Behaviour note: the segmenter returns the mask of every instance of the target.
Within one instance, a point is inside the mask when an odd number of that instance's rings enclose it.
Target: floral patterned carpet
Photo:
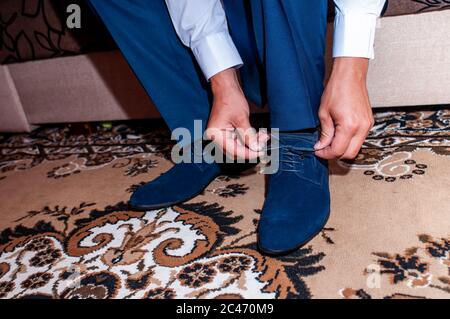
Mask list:
[[[255,230],[264,198],[264,178],[255,167],[240,176],[220,176],[201,195],[182,205],[156,211],[132,212],[125,204],[131,192],[140,184],[153,179],[172,166],[168,158],[171,146],[168,131],[152,122],[119,123],[107,128],[99,125],[89,134],[78,134],[66,126],[43,127],[30,134],[0,135],[0,298],[450,298],[450,106],[435,109],[411,109],[376,113],[376,124],[355,162],[331,162],[332,215],[325,229],[306,246],[289,256],[275,258],[262,255],[255,247]]]

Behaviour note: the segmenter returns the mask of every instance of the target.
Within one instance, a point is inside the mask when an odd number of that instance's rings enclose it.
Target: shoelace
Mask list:
[[[278,149],[287,148],[298,150],[304,152],[314,153],[314,152],[322,150],[326,148],[327,147],[325,147],[318,149],[314,149],[312,146],[311,148],[305,147],[296,147],[280,146],[279,138],[272,134],[271,135],[271,140],[277,140],[278,142],[278,146],[276,147],[271,146],[273,145],[266,146],[268,147],[263,148],[263,151],[269,151]]]
[[[308,157],[314,157],[314,150],[304,148],[282,147],[280,151],[279,158],[279,167],[280,171],[299,171],[300,169],[299,165],[303,165],[302,162]]]

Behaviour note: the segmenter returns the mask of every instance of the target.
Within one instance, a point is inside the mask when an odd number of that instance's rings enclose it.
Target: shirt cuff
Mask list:
[[[191,46],[194,55],[208,81],[214,75],[224,70],[234,67],[239,67],[243,65],[243,62],[228,32],[217,33],[212,34],[201,39]]]
[[[334,31],[333,57],[362,57],[372,59],[374,58],[374,47],[375,33],[378,17],[372,14],[356,13],[337,13],[335,18]]]

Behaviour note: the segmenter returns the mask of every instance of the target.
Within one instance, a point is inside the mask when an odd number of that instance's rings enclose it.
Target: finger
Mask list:
[[[267,144],[271,137],[267,132],[266,130],[260,130],[257,135],[258,135],[258,143],[260,147],[263,147],[260,149],[267,149]]]
[[[205,133],[206,138],[210,140],[220,148],[225,154],[225,148],[227,139],[232,139],[232,140],[236,139],[236,134],[234,128],[230,129],[208,128]]]
[[[251,159],[255,159],[263,155],[263,152],[257,152],[253,151],[246,147],[243,143],[237,136],[234,132],[234,130],[226,129],[209,128],[207,131],[207,137],[213,141],[228,157],[233,158]]]
[[[254,151],[259,151],[263,148],[259,145],[258,140],[258,136],[256,131],[251,125],[249,121],[248,117],[244,118],[238,122],[234,123],[236,130],[237,133],[239,137],[243,143],[245,145],[249,148]]]
[[[267,145],[268,140],[270,139],[270,135],[265,131],[263,130],[257,133],[254,128],[247,128],[245,131],[241,128],[236,129],[238,143],[235,147],[237,152],[234,152],[235,155],[239,157],[252,158],[259,156],[262,154]]]
[[[315,155],[320,158],[328,160],[333,158],[329,154],[331,151],[331,147],[329,146],[326,147],[321,149],[317,151],[315,151]]]
[[[356,158],[367,136],[367,134],[364,130],[360,132],[359,131],[358,135],[354,136],[349,144],[349,145],[343,156],[340,158],[345,159],[352,159]]]
[[[353,137],[353,134],[351,130],[345,129],[341,126],[337,126],[335,135],[331,145],[323,149],[316,152],[316,155],[322,158],[327,159],[332,159],[339,158],[344,154],[348,147]]]
[[[236,139],[237,137],[236,133],[234,128],[229,128],[221,129],[223,128],[209,127],[211,128],[207,128],[204,134],[205,139],[210,140],[215,142],[215,144],[222,146],[224,145],[227,138]]]
[[[224,148],[223,148],[227,155],[233,158],[247,159],[249,160],[256,159],[264,154],[262,153],[264,152],[257,152],[250,149],[238,138],[236,139],[231,139],[229,138],[225,140]]]
[[[332,119],[329,113],[325,113],[325,115],[321,115],[320,117],[321,127],[321,135],[319,140],[314,147],[315,150],[319,150],[327,147],[331,145],[335,132],[335,127]]]

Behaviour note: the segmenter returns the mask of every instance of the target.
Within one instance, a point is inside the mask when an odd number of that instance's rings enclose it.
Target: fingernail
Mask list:
[[[321,144],[320,142],[317,142],[314,147],[315,150],[318,150],[320,148]]]

